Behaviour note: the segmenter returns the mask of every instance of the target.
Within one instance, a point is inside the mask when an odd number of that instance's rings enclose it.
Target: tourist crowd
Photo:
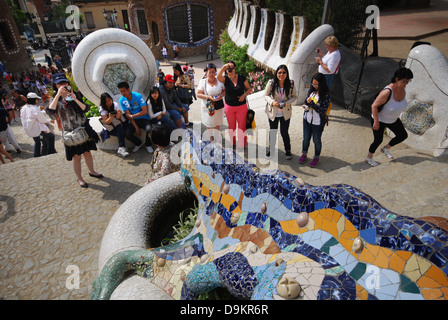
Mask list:
[[[92,128],[86,115],[90,108],[84,101],[81,93],[73,91],[69,82],[70,69],[66,70],[38,65],[38,69],[13,75],[5,69],[3,75],[10,89],[1,88],[0,137],[0,153],[13,160],[8,152],[15,149],[17,153],[22,152],[8,124],[21,120],[25,133],[35,141],[34,157],[56,153],[54,146],[54,124],[57,123],[65,147],[66,159],[72,162],[79,186],[88,187],[81,174],[81,160],[83,156],[91,177],[102,178],[102,174],[95,172],[91,150],[97,150],[96,144],[115,135],[118,139],[118,154],[123,157],[129,156],[125,141],[126,139],[134,145],[132,152],[137,152],[143,145],[148,153],[153,153],[152,168],[155,172],[149,181],[179,169],[170,163],[168,155],[173,145],[169,138],[175,129],[190,127],[189,112],[193,99],[200,99],[202,124],[212,132],[208,138],[211,142],[222,139],[220,130],[226,116],[231,147],[243,150],[247,147],[247,130],[252,129],[251,118],[253,114],[247,105],[247,96],[253,91],[246,77],[236,72],[237,66],[234,61],[228,61],[219,69],[212,63],[207,65],[195,91],[193,66],[174,64],[172,74],[165,75],[159,68],[157,84],[150,90],[147,100],[140,92],[134,92],[127,81],[116,84],[121,96],[117,102],[105,91],[101,96],[99,110],[101,123],[104,128],[99,136]],[[303,137],[300,164],[307,162],[311,138],[314,144],[314,154],[309,166],[315,167],[319,164],[322,147],[322,137],[331,107],[330,85],[338,71],[341,59],[336,38],[332,36],[325,40],[327,54],[317,50],[316,63],[320,64],[318,71],[312,78],[305,101],[297,103],[303,108]],[[389,160],[393,159],[390,148],[406,139],[407,135],[399,116],[406,106],[405,88],[414,76],[408,68],[399,68],[393,76],[389,85],[381,91],[372,105],[372,119],[371,124],[374,138],[365,161],[373,167],[379,164],[371,157],[382,142],[384,128],[392,130],[396,136],[380,150]],[[280,65],[276,70],[273,78],[267,83],[264,94],[266,105],[265,111],[270,128],[268,149],[265,156],[270,157],[276,147],[276,133],[279,127],[287,160],[292,159],[289,129],[293,106],[297,104],[296,86],[286,65]],[[38,105],[39,99],[49,104],[47,108]],[[0,154],[0,161],[5,162]]]

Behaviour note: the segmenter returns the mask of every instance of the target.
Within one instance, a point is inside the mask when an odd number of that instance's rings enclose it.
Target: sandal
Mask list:
[[[104,177],[102,174],[93,174],[89,172],[89,176],[94,177],[100,179]]]
[[[86,182],[82,183],[79,181],[78,180],[78,184],[79,184],[81,188],[88,188],[88,184]]]
[[[379,165],[378,161],[377,163],[373,158],[366,157],[365,161],[370,165],[370,166],[375,167]]]
[[[385,154],[386,156],[389,160],[393,160],[394,159],[393,155],[389,152],[389,148],[388,150],[385,146],[380,149],[381,153]]]

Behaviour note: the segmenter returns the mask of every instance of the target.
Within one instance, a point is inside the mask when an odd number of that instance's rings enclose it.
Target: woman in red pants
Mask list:
[[[224,84],[225,88],[225,99],[224,110],[228,122],[229,134],[232,146],[236,145],[236,137],[235,133],[238,125],[238,148],[242,149],[247,146],[246,124],[246,120],[248,108],[246,98],[252,91],[252,90],[245,76],[236,73],[236,64],[232,61],[228,61],[219,71],[217,76],[218,80]]]

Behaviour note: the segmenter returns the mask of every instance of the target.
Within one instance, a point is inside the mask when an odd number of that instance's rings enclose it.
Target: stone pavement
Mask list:
[[[33,140],[25,135],[21,123],[15,123],[11,126],[22,149],[22,154],[12,154],[16,162],[0,166],[0,299],[11,300],[19,299],[38,300],[88,299],[93,281],[98,273],[98,256],[101,240],[110,218],[125,200],[145,184],[150,167],[151,155],[143,149],[122,160],[114,151],[99,150],[93,153],[95,169],[106,176],[100,180],[88,176],[86,167],[83,162],[83,172],[89,188],[85,189],[78,187],[70,161],[66,161],[58,129],[56,145],[58,154],[33,159]],[[285,161],[281,137],[278,142],[279,152],[279,168],[300,177],[306,182],[314,185],[341,183],[353,185],[368,193],[387,208],[397,213],[415,216],[434,215],[448,217],[448,191],[446,187],[448,176],[447,156],[435,158],[428,152],[412,149],[403,144],[396,146],[393,150],[397,159],[390,163],[379,152],[375,157],[382,165],[371,169],[364,161],[372,136],[368,120],[335,105],[331,113],[330,125],[326,127],[323,136],[323,149],[319,166],[313,169],[306,165],[299,165],[302,136],[302,108],[294,107],[290,128],[293,159]],[[267,128],[268,122],[263,111],[265,103],[260,93],[250,96],[250,106],[256,111],[257,137]],[[202,70],[207,63],[203,57],[187,58],[196,67],[196,80],[202,75]],[[191,107],[190,118],[194,123],[200,123],[199,101],[195,101]],[[171,71],[172,62],[161,65],[166,74]],[[250,142],[265,146],[265,138]],[[79,271],[79,288],[73,279]],[[215,59],[219,68],[223,63]],[[309,153],[313,155],[313,143]]]

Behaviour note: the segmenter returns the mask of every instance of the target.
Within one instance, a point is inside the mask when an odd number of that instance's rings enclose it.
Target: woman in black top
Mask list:
[[[217,76],[218,80],[224,84],[225,88],[225,97],[224,110],[228,122],[229,134],[232,146],[236,145],[236,138],[235,133],[237,123],[238,125],[238,147],[243,148],[247,146],[246,124],[246,120],[248,108],[246,98],[252,91],[252,90],[245,76],[236,73],[236,64],[232,61],[228,61],[219,71]]]

